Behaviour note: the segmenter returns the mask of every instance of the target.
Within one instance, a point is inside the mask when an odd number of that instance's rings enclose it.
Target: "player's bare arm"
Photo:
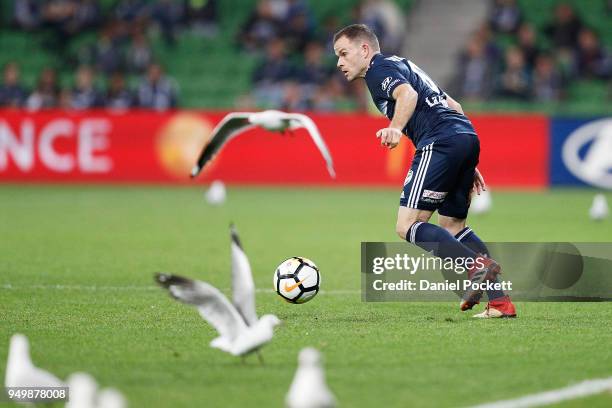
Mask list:
[[[375,135],[380,139],[382,146],[387,146],[391,149],[395,148],[398,145],[402,135],[402,130],[413,115],[418,101],[418,93],[408,84],[403,84],[394,89],[392,96],[396,102],[395,113],[388,127],[379,130]]]

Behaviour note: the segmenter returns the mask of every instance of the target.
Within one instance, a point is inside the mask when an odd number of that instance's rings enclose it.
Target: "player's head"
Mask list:
[[[368,68],[371,58],[376,54],[380,52],[380,48],[378,40],[375,34],[367,25],[361,24],[354,24],[345,27],[336,33],[333,40],[335,53],[338,57],[337,67],[343,72],[348,81],[352,81],[356,78],[364,76]]]

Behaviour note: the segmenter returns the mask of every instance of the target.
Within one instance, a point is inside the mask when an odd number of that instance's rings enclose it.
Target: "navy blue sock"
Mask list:
[[[460,242],[471,249],[475,252],[479,254],[485,255],[486,257],[490,256],[489,250],[484,243],[474,232],[470,227],[466,227],[454,236]],[[487,290],[487,295],[490,301],[506,296],[502,290]],[[496,282],[500,281],[496,276]]]
[[[467,259],[468,258],[475,259],[478,257],[477,253],[457,240],[446,230],[436,225],[424,222],[415,222],[409,229],[406,238],[406,240],[441,258],[450,258],[454,259],[461,258]]]

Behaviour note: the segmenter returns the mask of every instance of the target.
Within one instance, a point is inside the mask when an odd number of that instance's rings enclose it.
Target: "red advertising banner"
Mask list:
[[[0,112],[0,181],[8,182],[192,183],[189,173],[201,149],[208,141],[212,130],[225,114],[221,112],[182,111],[163,113],[140,111],[117,113],[102,110],[82,112],[47,111],[35,113],[5,110]],[[401,186],[409,167],[414,150],[408,140],[404,140],[397,149],[391,150],[381,147],[375,136],[376,131],[389,122],[383,117],[356,114],[312,114],[311,117],[319,128],[331,152],[337,175],[335,181],[329,177],[323,159],[305,130],[283,135],[259,129],[250,130],[228,142],[220,153],[203,171],[196,181],[203,182],[219,179],[227,183],[282,184],[379,185]],[[518,187],[541,187],[547,185],[548,151],[548,119],[540,116],[474,116],[473,121],[481,139],[481,170],[491,185]]]

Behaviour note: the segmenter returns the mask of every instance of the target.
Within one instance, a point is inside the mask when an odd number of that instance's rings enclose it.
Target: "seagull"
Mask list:
[[[271,340],[273,336],[273,329],[282,322],[274,315],[264,315],[258,319],[255,307],[255,286],[249,261],[243,248],[235,226],[231,223],[230,228],[232,276],[232,303],[216,288],[208,283],[186,278],[180,276],[160,273],[155,276],[157,282],[163,287],[169,290],[171,296],[182,302],[196,306],[201,316],[218,331],[219,336],[211,341],[210,346],[237,356],[243,357],[252,352],[256,352],[261,363],[264,359],[258,349]]]
[[[226,200],[227,195],[225,185],[222,181],[216,180],[211,183],[210,187],[205,194],[205,198],[208,203],[215,206],[222,205]]]
[[[67,380],[70,392],[69,401],[66,403],[65,408],[125,408],[127,403],[123,395],[117,390],[113,388],[106,388],[102,390],[98,390],[98,384],[92,376],[86,373],[78,372],[71,375]]]
[[[204,147],[196,164],[191,171],[191,177],[193,178],[197,176],[205,165],[223,146],[226,142],[235,137],[254,127],[260,127],[269,131],[283,133],[287,130],[292,130],[305,127],[326,162],[328,172],[332,178],[335,178],[335,172],[331,155],[318,129],[312,120],[306,115],[295,113],[288,113],[275,110],[268,110],[260,112],[236,112],[226,115],[214,129],[211,136],[210,142]]]
[[[29,350],[29,342],[25,335],[17,333],[11,336],[6,370],[5,383],[5,387],[63,387],[66,385],[58,378],[49,372],[39,368],[35,367],[31,360]]]
[[[220,335],[209,343],[211,347],[220,349],[233,355],[243,357],[252,352],[256,352],[273,338],[273,328],[280,324],[280,320],[274,315],[268,314],[261,317],[253,325],[248,326],[236,307],[215,287],[205,282],[190,279],[176,275],[158,273],[155,278],[158,283],[169,291],[171,296],[184,303],[196,306],[202,318],[215,328]]]
[[[490,211],[492,207],[492,198],[491,194],[489,190],[483,190],[480,195],[474,194],[471,201],[470,206],[470,214],[482,214],[486,213]]]
[[[607,201],[605,195],[600,193],[595,195],[592,205],[589,211],[589,215],[591,219],[596,221],[600,221],[608,217],[609,213],[609,209]]]
[[[335,407],[337,403],[333,394],[329,389],[325,380],[325,374],[321,362],[321,355],[319,351],[311,347],[307,347],[300,351],[298,359],[298,366],[292,383],[286,396],[285,403],[288,408],[326,408]]]

